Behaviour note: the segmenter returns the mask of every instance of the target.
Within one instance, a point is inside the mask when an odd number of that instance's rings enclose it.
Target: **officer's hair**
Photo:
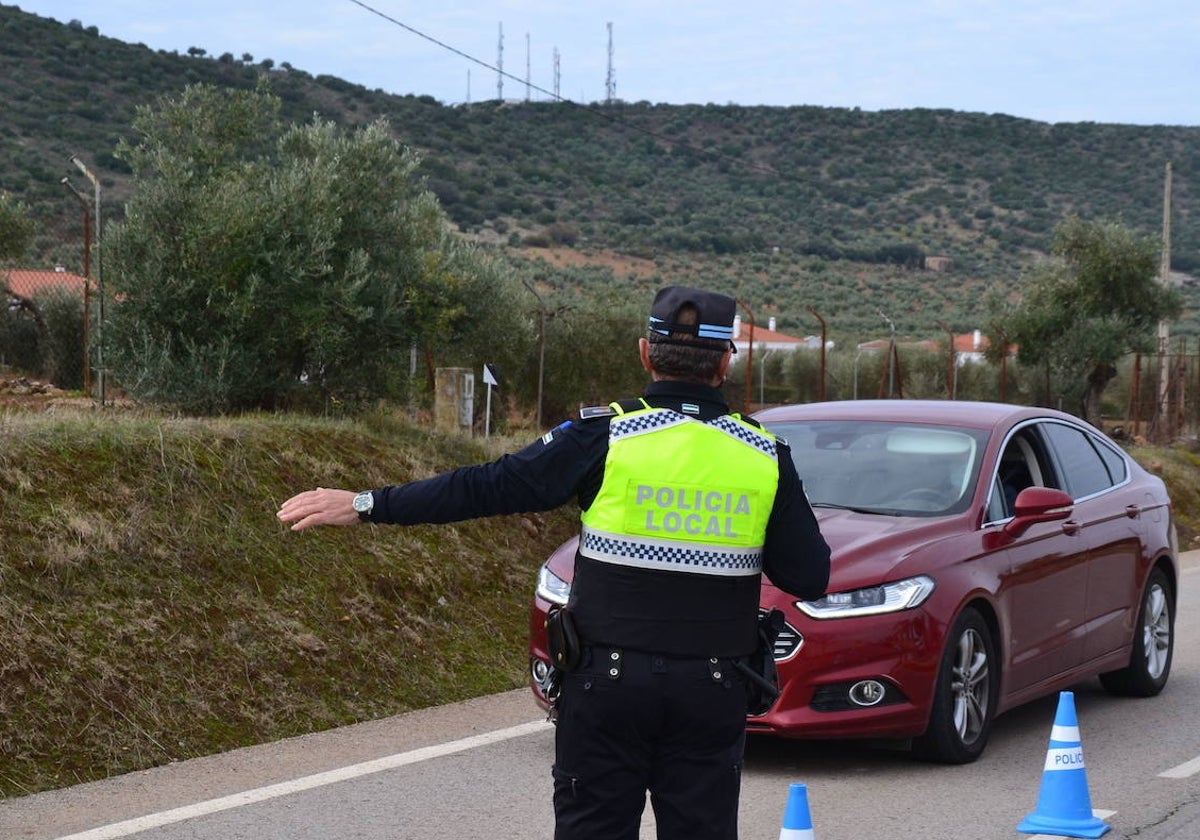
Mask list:
[[[723,355],[730,347],[729,341],[700,338],[688,333],[673,333],[668,337],[648,330],[649,358],[656,373],[663,378],[698,382],[708,384],[717,376]],[[676,315],[675,322],[686,326],[697,322],[697,312],[694,306],[685,303]]]

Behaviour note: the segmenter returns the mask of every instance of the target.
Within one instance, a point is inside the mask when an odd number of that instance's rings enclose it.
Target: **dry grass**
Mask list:
[[[0,635],[0,794],[17,795],[523,685],[527,606],[538,561],[573,527],[570,510],[534,518],[537,537],[516,516],[446,527],[337,529],[291,534],[273,515],[288,494],[320,484],[355,488],[399,482],[486,457],[478,446],[460,438],[438,436],[382,414],[359,422],[264,416],[200,422],[133,414],[92,413],[73,416],[0,414]]]

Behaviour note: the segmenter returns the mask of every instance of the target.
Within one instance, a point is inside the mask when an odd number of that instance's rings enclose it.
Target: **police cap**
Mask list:
[[[652,305],[647,330],[661,336],[670,336],[673,332],[693,335],[698,338],[733,342],[733,325],[736,312],[736,301],[730,296],[710,291],[681,286],[667,286],[658,291]],[[696,322],[691,324],[679,324],[679,312],[688,305],[694,308],[697,315]]]

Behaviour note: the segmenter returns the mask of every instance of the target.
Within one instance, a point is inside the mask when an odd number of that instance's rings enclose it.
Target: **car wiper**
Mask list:
[[[812,508],[820,508],[844,510],[857,513],[869,515],[896,516],[903,515],[899,511],[892,509],[879,509],[859,507],[828,502],[809,502]]]

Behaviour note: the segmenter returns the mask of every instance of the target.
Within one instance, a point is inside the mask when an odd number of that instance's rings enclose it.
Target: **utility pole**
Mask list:
[[[1168,363],[1169,351],[1169,322],[1163,318],[1158,325],[1158,344],[1160,377],[1158,398],[1157,425],[1160,438],[1165,438],[1168,428],[1168,414],[1170,367]],[[1162,250],[1160,268],[1160,281],[1165,289],[1170,287],[1170,226],[1172,191],[1172,163],[1168,161],[1166,165],[1164,191]]]
[[[949,397],[952,400],[956,399],[956,350],[954,340],[954,332],[940,319],[934,322],[939,326],[947,333],[948,339],[948,353],[946,383]]]
[[[539,326],[538,339],[539,355],[536,424],[535,428],[540,431],[542,427],[542,413],[544,370],[545,346],[546,311],[545,303],[542,297],[526,279],[522,277],[522,282],[529,291],[534,295],[538,302],[539,312]]]
[[[526,85],[525,100],[528,104],[531,98],[531,72],[530,49],[530,33],[526,32]]]
[[[820,352],[820,373],[818,399],[823,403],[826,399],[826,323],[824,319],[812,305],[806,305],[807,310],[816,317],[820,324],[820,339],[821,343]]]

